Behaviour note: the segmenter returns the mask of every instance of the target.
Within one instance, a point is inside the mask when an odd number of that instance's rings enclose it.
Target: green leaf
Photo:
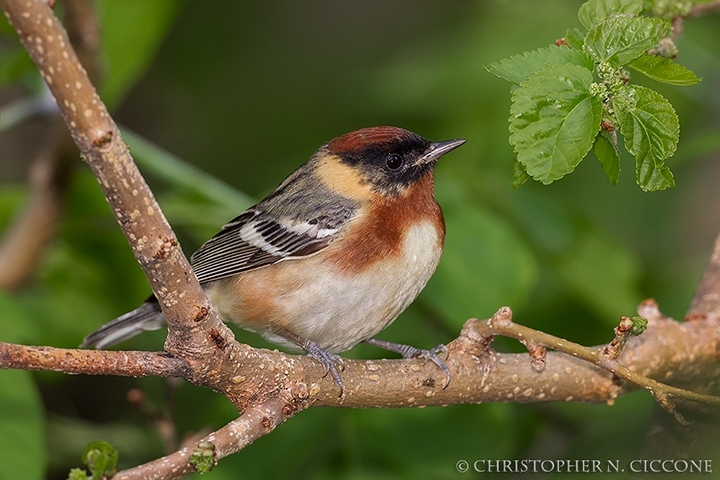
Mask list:
[[[540,49],[512,56],[495,63],[485,66],[486,70],[515,84],[519,84],[532,74],[551,64],[572,64],[582,66],[589,70],[593,70],[593,62],[591,58],[580,50],[575,50],[565,46],[559,46],[551,45]]]
[[[668,58],[650,55],[643,55],[629,63],[629,66],[635,70],[642,73],[650,78],[661,82],[679,86],[685,86],[694,85],[702,81],[694,72]]]
[[[114,475],[119,454],[117,449],[105,441],[96,441],[87,446],[82,455],[82,460],[88,467],[92,475],[92,480],[99,480]]]
[[[613,185],[617,185],[620,173],[620,159],[617,145],[616,134],[605,130],[601,130],[599,135],[595,139],[593,152],[600,163],[608,179]]]
[[[614,66],[622,66],[644,54],[649,49],[657,45],[661,38],[670,32],[670,28],[667,21],[659,19],[622,15],[606,19],[589,30],[585,38],[583,49],[599,62],[607,62]]]
[[[632,322],[632,326],[631,331],[632,335],[638,336],[642,334],[647,328],[648,324],[648,320],[640,316],[634,316],[631,318]]]
[[[523,164],[516,160],[514,163],[513,175],[512,188],[518,188],[524,184],[524,183],[531,178],[527,172]]]
[[[101,26],[101,43],[106,58],[107,70],[100,93],[106,104],[111,107],[118,104],[121,98],[146,71],[167,32],[171,26],[182,5],[179,0],[124,0],[119,2],[114,0],[102,0],[97,3]]]
[[[82,469],[76,468],[72,468],[69,473],[68,479],[66,480],[88,480],[88,477],[86,471]]]
[[[13,370],[1,370],[0,375],[0,441],[0,478],[5,479],[39,480],[44,478],[45,454],[44,421],[40,399],[30,372]]]
[[[616,106],[617,116],[626,149],[635,157],[637,183],[645,191],[657,191],[674,186],[673,176],[668,167],[664,165],[664,161],[675,153],[679,136],[679,120],[672,105],[660,94],[648,88],[639,86],[624,86],[618,94],[626,98],[621,102],[613,101]]]
[[[529,77],[512,94],[510,125],[510,142],[514,147],[518,159],[534,179],[548,184],[573,171],[590,149],[601,124],[602,104],[599,98],[591,95],[588,90],[593,81],[592,73],[586,68],[575,65],[551,65]]]
[[[572,27],[566,31],[565,40],[567,41],[567,45],[572,49],[581,50],[583,46],[584,42],[585,33],[576,27]]]
[[[203,474],[210,472],[216,464],[215,451],[215,445],[208,441],[200,441],[188,460],[188,462],[192,465],[196,472]]]
[[[643,0],[590,0],[580,6],[578,13],[578,17],[580,21],[586,29],[590,29],[603,20],[609,17],[620,14],[637,14],[641,12],[643,7]]]

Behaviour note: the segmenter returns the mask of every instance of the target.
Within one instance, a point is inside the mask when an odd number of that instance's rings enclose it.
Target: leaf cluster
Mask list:
[[[696,84],[701,80],[691,71],[663,55],[676,52],[671,37],[671,25],[667,20],[642,16],[643,0],[589,0],[580,7],[578,17],[586,32],[574,27],[554,45],[517,55],[486,66],[488,71],[514,84],[510,114],[510,141],[517,155],[514,185],[519,186],[529,178],[548,184],[572,172],[592,148],[610,183],[617,184],[620,173],[620,156],[617,131],[621,133],[626,151],[635,157],[636,183],[645,191],[658,191],[674,186],[673,175],[664,162],[675,153],[679,137],[679,120],[674,108],[662,95],[650,88],[630,84],[629,68],[660,82],[681,86]]]

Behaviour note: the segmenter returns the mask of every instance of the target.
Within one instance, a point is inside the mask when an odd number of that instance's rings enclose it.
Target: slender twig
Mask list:
[[[512,312],[505,306],[484,324],[488,327],[485,332],[488,336],[502,335],[525,342],[529,340],[536,344],[540,344],[559,352],[562,352],[592,363],[612,373],[617,376],[649,391],[663,407],[668,403],[664,400],[669,396],[697,402],[720,406],[720,397],[698,393],[665,384],[631,370],[609,355],[603,355],[603,349],[587,347],[546,333],[537,331],[512,322]]]
[[[123,351],[111,351],[66,349],[18,345],[0,342],[0,369],[13,368],[36,371],[55,371],[69,374],[112,375],[140,377],[150,376],[171,377],[187,377],[187,365],[182,361],[163,353]]]
[[[699,2],[694,4],[687,12],[672,19],[672,36],[675,40],[684,32],[684,21],[689,18],[695,18],[707,15],[720,13],[720,0],[714,0],[707,2]]]
[[[175,424],[170,416],[169,409],[170,405],[166,405],[166,409],[155,406],[145,393],[145,392],[138,388],[134,388],[129,390],[126,396],[128,402],[147,418],[153,425],[163,444],[163,450],[165,454],[169,454],[177,450],[177,432]],[[173,392],[173,387],[169,384],[165,392]]]
[[[215,462],[242,449],[259,438],[270,433],[278,426],[298,412],[301,408],[291,402],[276,398],[264,404],[257,405],[245,411],[243,415],[229,423],[222,428],[205,437],[197,444],[185,447],[169,455],[136,467],[116,473],[112,480],[132,480],[136,479],[151,480],[160,480],[173,479],[196,471],[189,460],[200,443],[209,442],[214,448]]]
[[[631,318],[623,316],[618,326],[614,328],[615,338],[610,343],[603,348],[601,354],[610,360],[617,360],[621,353],[629,337],[630,339],[633,322]]]

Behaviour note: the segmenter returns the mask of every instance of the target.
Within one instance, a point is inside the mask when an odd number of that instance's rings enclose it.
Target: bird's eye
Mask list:
[[[397,169],[402,165],[403,161],[402,157],[400,155],[396,154],[389,154],[386,159],[386,163],[387,167],[393,170]]]

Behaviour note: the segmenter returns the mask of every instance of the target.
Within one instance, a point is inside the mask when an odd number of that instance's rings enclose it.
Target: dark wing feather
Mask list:
[[[193,268],[200,282],[207,283],[292,258],[301,258],[317,252],[328,246],[348,220],[356,213],[358,206],[355,201],[341,196],[318,184],[314,171],[316,164],[314,158],[297,169],[270,195],[258,204],[252,207],[224,226],[220,232],[204,244],[191,258]]]
[[[320,217],[308,220],[292,222],[285,219],[274,219],[255,208],[251,208],[223,227],[221,231],[203,245],[191,258],[191,263],[200,283],[207,283],[275,263],[288,258],[298,258],[315,253],[328,245],[343,222],[333,221],[331,226]]]

